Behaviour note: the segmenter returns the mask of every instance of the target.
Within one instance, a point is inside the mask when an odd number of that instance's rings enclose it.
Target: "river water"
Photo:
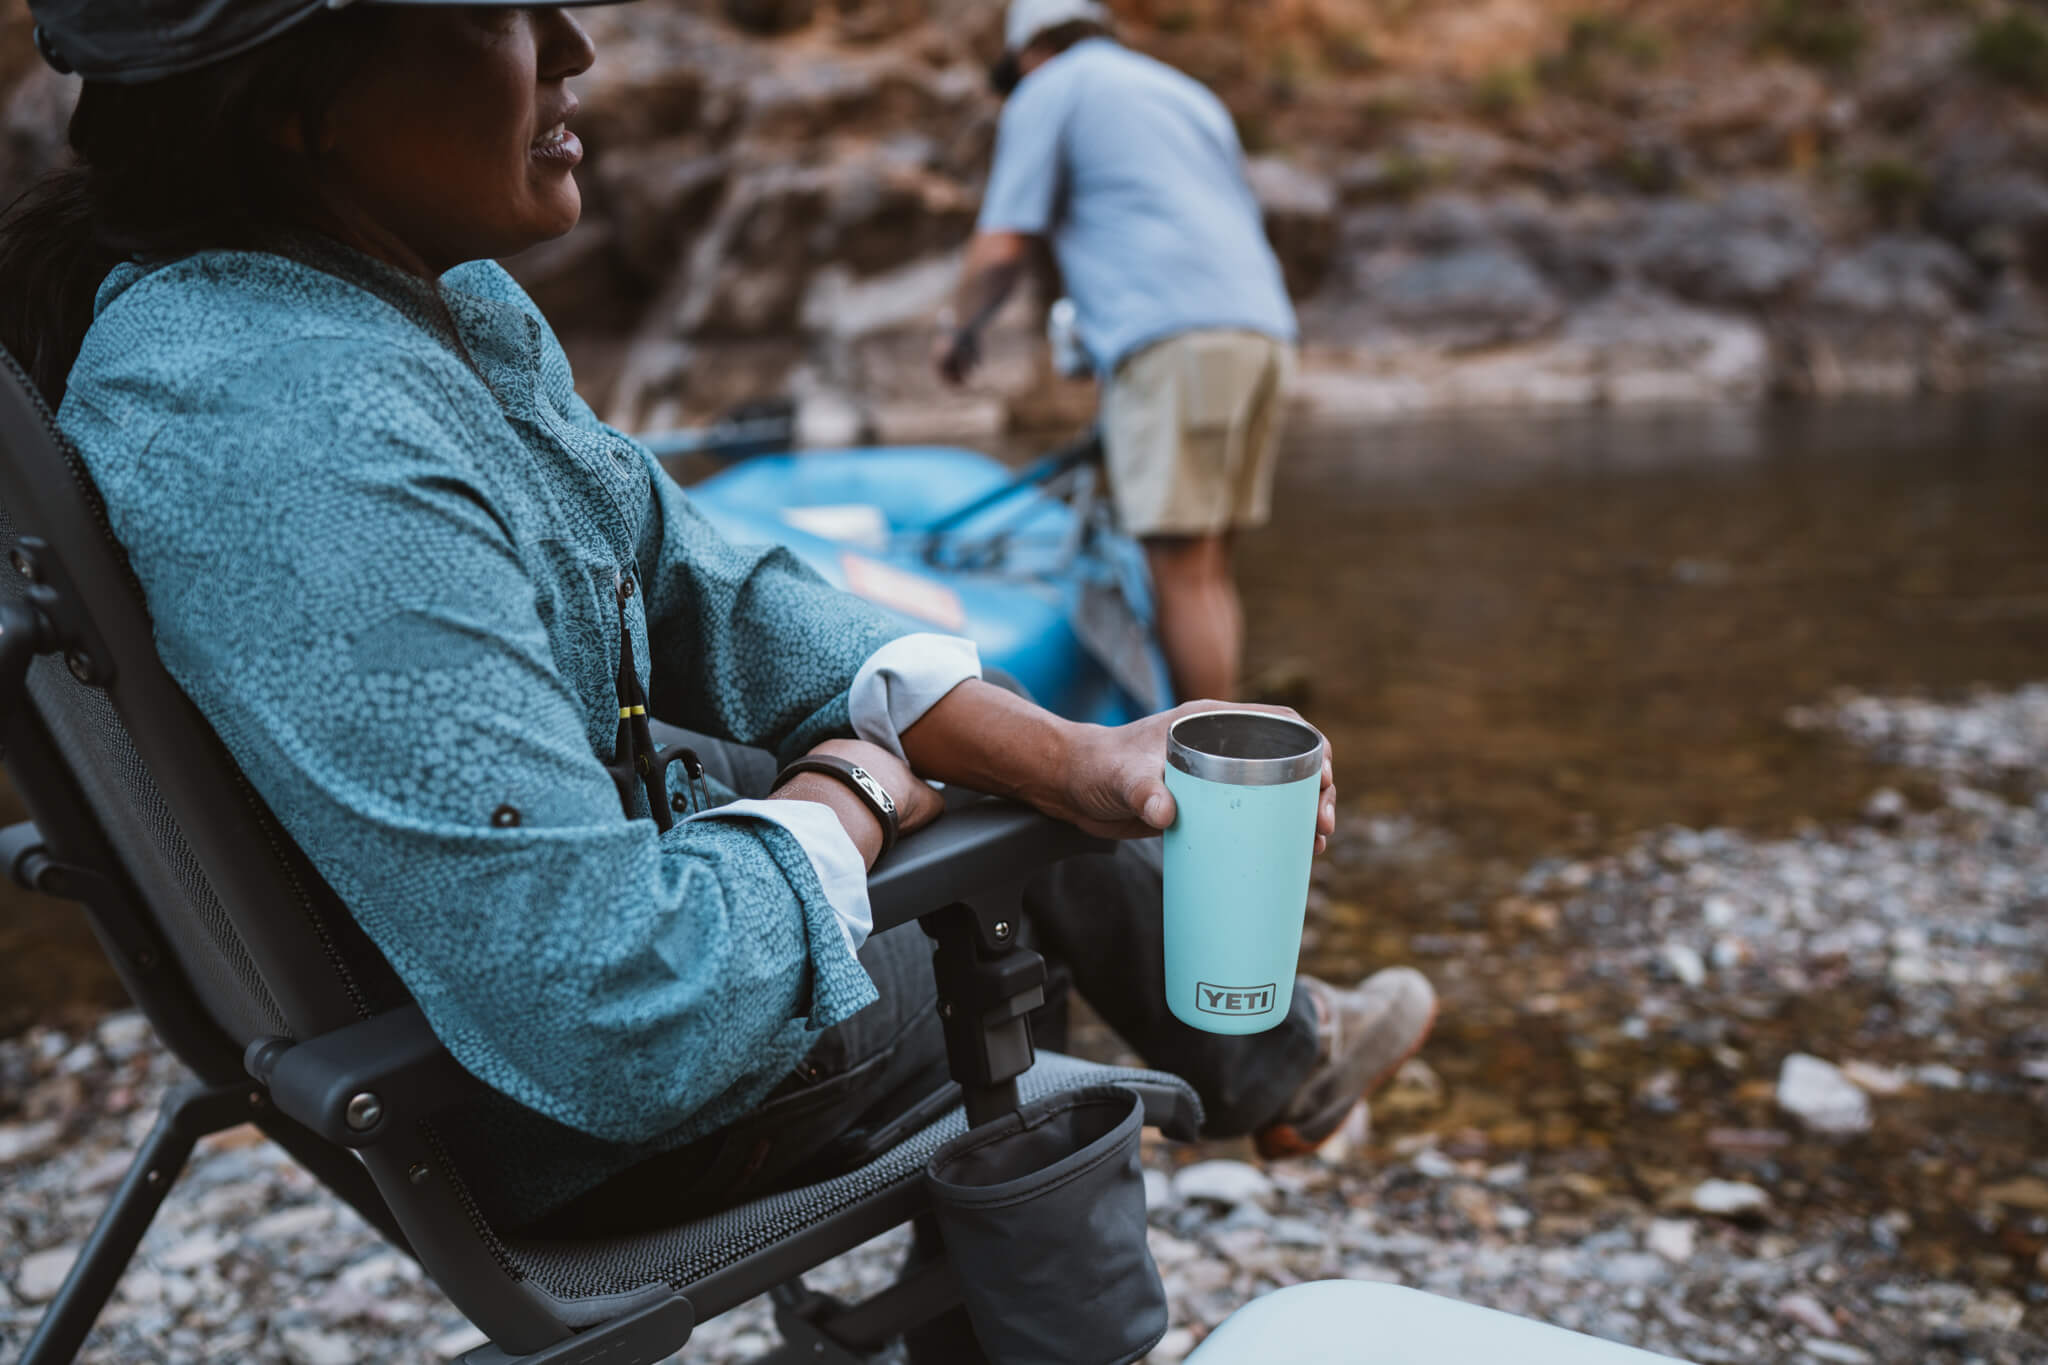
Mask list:
[[[1266,691],[1295,700],[1337,748],[1346,833],[1320,871],[1308,966],[1338,979],[1398,960],[1430,970],[1452,1004],[1428,1054],[1443,1092],[1383,1108],[1381,1140],[1429,1130],[1478,1152],[1564,1153],[1591,1180],[1652,1200],[1678,1170],[1729,1171],[1712,1133],[1771,1124],[1766,1076],[1710,1089],[1694,1111],[1644,1124],[1628,1097],[1704,1066],[1705,1045],[1618,1046],[1612,1029],[1635,1005],[1630,981],[1581,981],[1584,944],[1552,924],[1524,933],[1517,896],[1532,862],[1596,857],[1664,825],[1723,826],[1771,837],[1852,819],[1881,785],[1932,801],[1931,782],[1784,719],[1840,689],[1939,696],[2048,678],[2048,402],[2010,399],[1449,418],[1296,433],[1282,465],[1273,526],[1245,538],[1241,558],[1252,671]],[[1851,1149],[1774,1148],[1770,1159],[1828,1199],[1919,1216],[1933,1269],[2023,1274],[2041,1237],[1986,1249],[1984,1229],[1942,1211],[1953,1182],[1926,1164],[1916,1140]],[[0,1031],[118,1001],[119,993],[73,912],[0,897]],[[1982,1137],[1967,1159],[2011,1164],[2048,1148],[2048,1119],[2007,1096],[1898,1108],[1908,1128],[1966,1119]],[[1780,1002],[1744,1023],[1749,1050],[1765,1057],[1855,1031],[1873,1004],[1865,995],[1820,993]],[[1856,1045],[1879,1059],[1906,1044],[1862,1031]],[[1988,1015],[1971,1026],[1991,1035],[2009,1026]]]
[[[1830,734],[1787,724],[1787,713],[1845,690],[1942,698],[2048,678],[2048,403],[1944,400],[1846,406],[1450,419],[1300,436],[1287,455],[1273,525],[1244,544],[1252,673],[1326,729],[1336,749],[1347,831],[1322,867],[1307,967],[1334,980],[1409,961],[1437,980],[1447,1008],[1427,1054],[1441,1091],[1392,1095],[1375,1109],[1377,1161],[1427,1137],[1483,1161],[1523,1158],[1578,1182],[1587,1208],[1613,1196],[1661,1206],[1708,1175],[1759,1181],[1804,1239],[1831,1225],[1891,1218],[1920,1270],[2039,1293],[2048,1218],[1982,1203],[1977,1190],[2048,1155],[2048,1108],[2014,1063],[2048,1045],[2048,985],[2035,979],[1915,1032],[1912,993],[1849,980],[1838,964],[1790,964],[1786,988],[1732,1001],[1685,1004],[1685,986],[1615,969],[1602,951],[1619,930],[1557,914],[1556,900],[1520,895],[1537,860],[1588,867],[1663,826],[1730,827],[1759,839],[1828,838],[1888,786],[1917,808],[1941,803],[1929,773],[1887,767]],[[1880,1101],[1876,1132],[1846,1144],[1809,1141],[1771,1102],[1778,1058],[1794,1050],[1900,1065],[1953,1062],[1978,1075],[1963,1093],[1918,1092]],[[2048,933],[2048,905],[2015,910],[2038,944]]]

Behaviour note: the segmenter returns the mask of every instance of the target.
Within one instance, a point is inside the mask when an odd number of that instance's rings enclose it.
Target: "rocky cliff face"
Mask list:
[[[1305,327],[1302,399],[1325,414],[1348,415],[1471,403],[1637,402],[2038,383],[2048,361],[2048,14],[2027,0],[1471,0],[1114,0],[1127,39],[1210,83],[1234,110]],[[994,329],[986,371],[968,394],[941,390],[924,357],[979,198],[998,110],[982,72],[999,43],[995,0],[646,0],[584,12],[602,53],[582,88],[587,217],[575,232],[511,263],[570,340],[601,409],[629,426],[666,425],[769,391],[795,392],[814,436],[912,439],[1078,416],[1093,401],[1088,388],[1051,378],[1037,336],[1039,300],[1019,299]],[[69,86],[29,59],[21,0],[0,0],[0,183],[17,183],[55,155]]]

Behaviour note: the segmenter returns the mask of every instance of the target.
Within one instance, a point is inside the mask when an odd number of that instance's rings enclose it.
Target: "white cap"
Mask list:
[[[1018,54],[1042,33],[1069,23],[1086,22],[1109,26],[1112,16],[1100,0],[1011,0],[1006,16],[1005,39],[1007,51]]]

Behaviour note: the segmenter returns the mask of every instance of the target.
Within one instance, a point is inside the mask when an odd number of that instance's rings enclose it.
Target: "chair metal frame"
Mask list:
[[[926,1262],[865,1303],[843,1305],[802,1285],[802,1273],[925,1211],[921,1183],[902,1179],[681,1288],[659,1283],[599,1300],[559,1298],[500,1264],[464,1202],[467,1196],[422,1122],[481,1088],[437,1042],[416,1004],[371,1009],[326,942],[288,911],[294,898],[306,909],[325,889],[158,661],[139,592],[82,465],[20,369],[0,352],[0,527],[17,580],[0,590],[0,754],[31,819],[0,831],[0,862],[17,885],[81,903],[124,988],[196,1080],[174,1091],[30,1341],[22,1365],[54,1365],[74,1357],[195,1145],[206,1134],[251,1122],[421,1266],[492,1342],[464,1357],[472,1365],[657,1362],[683,1346],[697,1323],[768,1292],[786,1343],[772,1359],[850,1365],[959,1302],[944,1260]],[[877,933],[919,922],[932,940],[949,1064],[971,1124],[1017,1108],[1019,1078],[1035,1061],[1028,1013],[1044,1000],[1044,961],[1017,943],[1022,880],[1052,861],[1105,847],[1102,842],[1008,803],[980,801],[901,843],[869,881]],[[186,966],[74,767],[35,687],[36,670],[60,670],[106,696],[282,1013],[286,1032],[234,1037]],[[1192,1137],[1201,1109],[1185,1083],[1121,1072],[1145,1100],[1149,1123]]]

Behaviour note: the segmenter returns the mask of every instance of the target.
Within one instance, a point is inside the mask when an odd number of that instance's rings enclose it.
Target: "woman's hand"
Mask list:
[[[1097,836],[1120,838],[1144,837],[1158,833],[1174,823],[1175,803],[1164,782],[1169,727],[1184,716],[1212,710],[1256,710],[1300,721],[1299,715],[1290,708],[1198,700],[1120,727],[1073,726],[1062,783],[1052,789],[1038,788],[1034,805]],[[1335,825],[1334,757],[1325,739],[1314,851],[1323,852]]]

